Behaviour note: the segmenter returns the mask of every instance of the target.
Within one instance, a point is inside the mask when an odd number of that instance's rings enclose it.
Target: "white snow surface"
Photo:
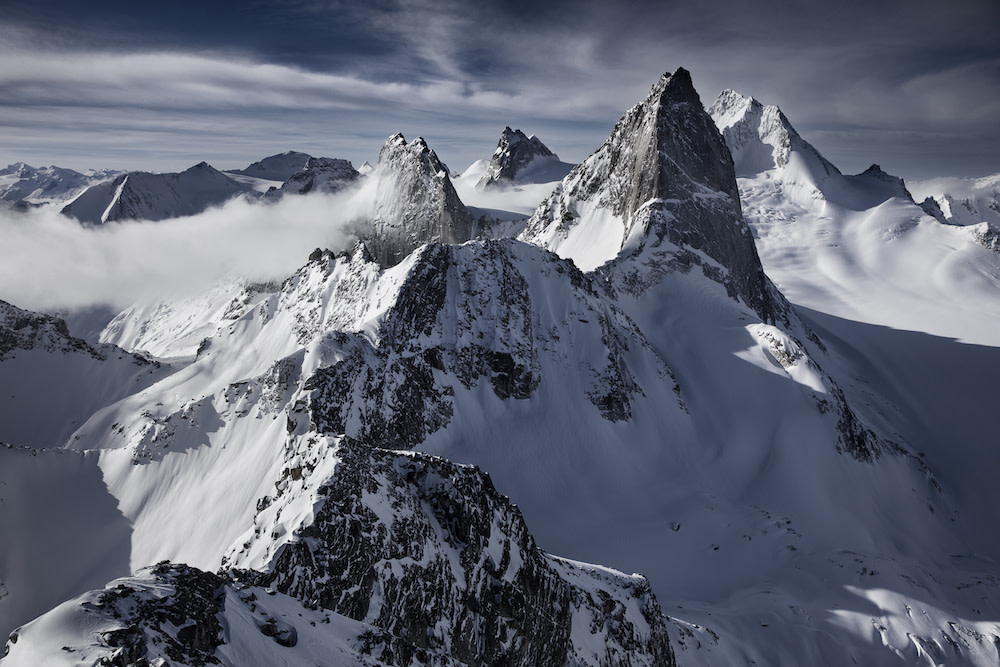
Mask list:
[[[922,201],[929,197],[937,203],[949,224],[964,226],[975,225],[986,222],[1000,228],[1000,173],[976,179],[943,178],[912,182],[908,186],[917,201]]]
[[[711,109],[735,157],[740,198],[766,273],[793,305],[785,321],[766,321],[698,269],[668,271],[636,261],[643,289],[610,293],[598,271],[581,277],[571,263],[532,245],[510,240],[448,247],[444,304],[426,329],[407,332],[406,354],[470,350],[474,344],[532,359],[539,383],[526,398],[500,397],[485,376],[457,383],[449,366],[433,372],[435,386],[450,386],[451,419],[416,445],[423,451],[483,467],[521,509],[541,548],[647,576],[669,620],[679,664],[862,665],[934,664],[995,665],[1000,637],[1000,500],[995,415],[1000,359],[1000,257],[960,223],[944,225],[914,203],[902,182],[874,168],[855,176],[843,175],[798,135],[779,111],[727,90]],[[314,258],[273,293],[240,303],[233,320],[220,315],[241,288],[228,288],[162,311],[138,305],[106,337],[186,359],[208,338],[201,354],[160,381],[95,413],[74,435],[72,452],[0,449],[3,534],[29,534],[33,525],[76,526],[83,562],[100,562],[93,570],[43,578],[72,560],[65,550],[27,542],[9,541],[0,557],[0,631],[92,583],[169,558],[213,571],[229,556],[261,567],[311,519],[316,485],[336,464],[334,437],[315,435],[302,406],[311,398],[305,379],[362,349],[365,358],[405,356],[393,347],[411,280],[441,249],[425,245],[390,270],[382,270],[357,249],[351,256]],[[550,199],[576,216],[572,230],[551,227],[532,239],[587,270],[603,267],[639,242],[641,233],[590,201],[561,199],[558,188]],[[257,500],[273,492],[283,464],[309,459],[320,471],[278,505],[254,516]],[[841,437],[840,404],[849,405],[859,424],[877,435],[883,448],[869,461],[850,456]],[[67,603],[21,631],[78,638],[79,604]],[[620,381],[628,400],[628,418],[608,420],[593,397]],[[628,581],[622,573],[555,559],[565,575]],[[528,200],[524,190],[498,191],[488,208],[515,211]],[[319,642],[342,648],[359,626],[345,622]],[[46,601],[30,601],[26,581],[50,586]],[[274,541],[242,549],[256,529],[273,531]],[[3,664],[35,664],[45,656],[15,652]],[[274,613],[300,613],[294,602],[273,596]],[[993,186],[947,184],[955,198]],[[516,300],[496,277],[522,277]],[[577,638],[580,654],[601,650],[590,637]],[[362,429],[364,407],[352,413],[347,428]],[[78,498],[90,498],[97,511],[84,511]]]

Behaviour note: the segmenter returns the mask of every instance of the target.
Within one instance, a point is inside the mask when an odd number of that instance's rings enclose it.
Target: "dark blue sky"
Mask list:
[[[401,130],[409,139],[421,134],[454,170],[490,155],[505,124],[536,134],[565,160],[580,161],[604,140],[622,111],[641,99],[662,72],[688,67],[706,105],[725,87],[780,105],[800,132],[845,172],[857,172],[874,162],[908,179],[942,175],[977,176],[1000,171],[1000,3],[995,0],[837,2],[824,7],[802,0],[683,2],[453,2],[446,0],[352,2],[251,0],[242,4],[179,0],[168,3],[4,0],[0,22],[0,163],[22,160],[37,165],[177,170],[205,159],[223,169],[242,165],[288,148],[360,162],[375,159],[386,136]]]

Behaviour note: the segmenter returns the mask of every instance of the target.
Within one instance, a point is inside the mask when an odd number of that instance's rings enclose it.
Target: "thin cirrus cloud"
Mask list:
[[[660,73],[683,65],[690,70],[706,105],[725,87],[780,105],[799,130],[847,172],[877,161],[903,177],[935,175],[946,164],[950,174],[969,175],[999,171],[1000,137],[993,121],[1000,101],[999,5],[993,0],[971,0],[946,7],[930,0],[818,3],[794,0],[679,2],[660,0],[522,2],[514,0],[463,3],[452,0],[387,0],[362,4],[337,0],[257,1],[234,14],[227,3],[178,1],[167,7],[111,1],[92,3],[10,1],[0,33],[0,71],[0,126],[12,139],[0,148],[0,159],[59,162],[62,154],[80,155],[74,166],[179,169],[199,161],[247,163],[266,154],[252,151],[294,148],[353,160],[373,159],[383,138],[396,131],[425,136],[447,162],[460,167],[489,154],[503,125],[519,126],[542,137],[564,160],[579,161],[602,141],[619,115],[643,96]],[[128,130],[130,149],[117,150],[114,132],[86,132],[98,114]],[[867,136],[878,140],[838,143],[838,138]],[[929,137],[930,144],[906,144],[911,136]],[[29,117],[53,119],[45,128]]]

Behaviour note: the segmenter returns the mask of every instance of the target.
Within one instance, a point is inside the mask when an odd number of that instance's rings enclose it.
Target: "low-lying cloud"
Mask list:
[[[111,223],[99,228],[87,228],[47,207],[22,213],[0,210],[0,298],[19,307],[39,311],[71,310],[96,305],[109,305],[119,310],[141,299],[195,294],[226,276],[237,275],[254,280],[284,279],[307,261],[309,253],[318,246],[336,251],[347,249],[358,239],[358,231],[369,205],[363,190],[329,195],[287,196],[273,205],[236,200],[198,215],[156,222],[138,221]]]

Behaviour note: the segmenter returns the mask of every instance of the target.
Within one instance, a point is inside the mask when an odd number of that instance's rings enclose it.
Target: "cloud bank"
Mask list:
[[[370,197],[359,190],[348,193],[286,197],[273,204],[249,203],[238,199],[195,216],[156,222],[128,221],[88,229],[48,207],[23,213],[0,210],[0,298],[24,309],[39,311],[71,310],[96,305],[109,305],[120,310],[140,299],[188,295],[200,292],[226,276],[237,275],[260,281],[282,279],[306,263],[309,253],[318,247],[339,251],[349,248],[357,239],[357,231]]]

